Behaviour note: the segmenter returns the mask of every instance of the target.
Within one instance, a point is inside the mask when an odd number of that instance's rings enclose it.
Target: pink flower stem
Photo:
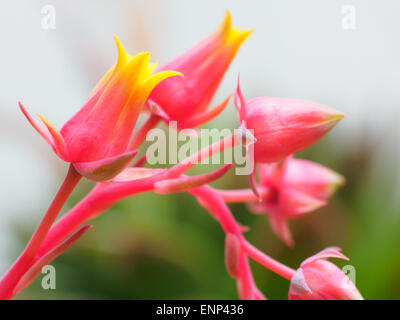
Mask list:
[[[286,279],[291,280],[296,271],[293,269],[273,259],[267,255],[256,248],[245,240],[242,243],[244,249],[248,256],[265,267],[281,276]]]
[[[184,162],[176,165],[168,170],[154,176],[138,180],[121,183],[98,183],[92,191],[73,208],[60,219],[52,225],[39,249],[30,265],[39,259],[48,252],[53,249],[85,222],[96,217],[106,210],[119,200],[132,195],[145,192],[152,191],[156,182],[163,180],[176,178],[194,166],[196,162],[202,160],[237,144],[233,136],[229,136],[191,156]],[[210,210],[210,212],[220,223],[225,232],[237,235],[242,243],[244,239],[242,235],[242,226],[237,223],[222,197],[215,190],[208,186],[203,186],[194,189],[190,192],[198,198],[202,198],[204,202]],[[241,258],[241,272],[242,276],[241,281],[248,287],[253,288],[254,293],[252,297],[260,297],[261,296],[254,283],[247,257],[247,256]]]
[[[63,183],[57,193],[50,206],[43,217],[39,225],[22,253],[0,281],[0,299],[11,299],[14,288],[18,283],[19,280],[30,267],[42,243],[60,211],[68,198],[82,177],[74,168],[71,164]]]
[[[108,209],[116,202],[119,200],[129,196],[145,192],[152,191],[154,183],[159,180],[159,176],[155,176],[135,181],[116,184],[97,184],[93,190],[86,196],[73,208],[60,218],[51,228],[37,254],[36,260],[54,248],[80,226],[87,221],[95,218]]]
[[[188,157],[189,160],[184,162],[188,164],[179,163],[163,173],[147,178],[121,183],[98,183],[90,193],[54,224],[38,252],[36,259],[40,258],[50,250],[54,249],[59,243],[65,239],[80,226],[87,221],[96,217],[109,208],[116,202],[126,197],[145,192],[152,191],[156,182],[163,180],[176,178],[194,166],[196,164],[190,162],[190,159],[194,160],[199,159],[203,160],[216,154],[235,144],[233,136],[229,136],[201,150],[197,153]]]
[[[225,202],[230,203],[241,202],[245,202],[258,201],[258,197],[254,194],[253,190],[249,189],[226,190],[214,189],[214,190]],[[267,187],[258,187],[258,192],[260,196],[263,200],[267,199],[270,194],[271,196],[271,189]]]
[[[242,247],[245,242],[245,240],[242,234],[242,227],[236,220],[228,207],[220,195],[212,188],[206,185],[198,187],[190,191],[190,193],[200,200],[200,202],[205,208],[208,211],[217,219],[226,233],[230,233],[236,235],[240,241]],[[239,265],[239,274],[238,285],[239,295],[241,299],[250,299],[263,298],[255,284],[250,267],[246,252],[242,248],[241,251]]]
[[[242,237],[241,226],[237,223],[232,214],[230,210],[227,206],[223,200],[211,187],[205,185],[188,191],[197,198],[202,200],[202,204],[206,204],[207,210],[212,212],[214,216],[220,223],[225,233],[231,233],[236,235],[240,238]]]
[[[239,259],[240,259],[239,265],[240,275],[237,286],[238,286],[239,299],[244,300],[252,300],[256,299],[256,295],[258,292],[258,288],[257,288],[251,271],[250,266],[247,255],[242,252]]]
[[[208,210],[211,210],[215,214],[226,233],[233,233],[238,236],[241,241],[241,245],[245,253],[250,257],[262,265],[281,276],[289,280],[290,280],[296,271],[271,258],[250,244],[242,235],[242,229],[233,216],[220,194],[219,190],[216,190],[208,186],[202,186],[190,191],[192,194],[203,199],[208,206]],[[245,193],[253,193],[250,189]],[[254,197],[254,201],[258,198]]]
[[[202,200],[201,202],[207,210],[211,211],[213,215],[220,223],[226,233],[232,233],[236,235],[240,241],[242,252],[240,260],[240,273],[241,277],[239,280],[239,293],[243,299],[247,299],[259,297],[259,292],[254,283],[247,257],[248,256],[265,267],[286,279],[291,280],[296,271],[293,269],[273,259],[253,246],[246,240],[242,234],[242,230],[241,225],[237,222],[218,191],[208,186],[202,186],[190,191],[191,194]]]
[[[160,118],[154,114],[152,112],[149,117],[143,125],[136,133],[133,137],[128,147],[128,150],[132,151],[138,148],[142,144],[146,137],[147,133],[157,125],[160,120]]]

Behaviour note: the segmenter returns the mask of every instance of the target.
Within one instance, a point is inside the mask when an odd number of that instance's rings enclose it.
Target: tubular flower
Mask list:
[[[330,108],[313,102],[271,97],[258,97],[246,102],[241,91],[238,79],[238,83],[235,96],[235,104],[239,114],[240,123],[243,130],[249,129],[255,131],[252,131],[256,141],[254,145],[254,159],[256,162],[267,163],[278,161],[313,144],[322,137],[342,119],[344,115]]]
[[[49,144],[60,158],[71,163],[80,174],[95,181],[104,181],[110,179],[120,172],[132,159],[137,153],[127,148],[137,119],[149,95],[156,85],[165,79],[177,75],[182,75],[178,72],[164,71],[153,74],[156,65],[149,62],[150,54],[146,52],[137,55],[133,57],[127,54],[117,38],[115,38],[118,51],[118,59],[114,67],[104,76],[82,108],[69,120],[65,124],[59,132],[51,123],[41,116],[40,118],[46,127],[39,126],[26,111],[22,104],[19,104],[22,111],[32,125]]]
[[[260,165],[259,174],[259,178],[260,186],[269,190],[259,203],[251,203],[251,209],[256,213],[267,213],[273,230],[287,245],[292,246],[293,242],[288,225],[288,219],[294,219],[319,208],[326,205],[327,201],[333,194],[339,186],[343,185],[345,181],[344,177],[337,173],[321,165],[310,161],[291,158],[289,158],[282,163],[266,164]]]
[[[301,265],[292,278],[289,291],[289,300],[363,300],[362,296],[351,280],[345,274],[342,270],[332,263],[325,259],[332,257],[348,260],[348,258],[341,254],[339,248],[330,247],[307,259]]]
[[[197,126],[211,119],[220,113],[228,103],[229,97],[218,106],[210,110],[206,110],[220,83],[226,71],[243,42],[248,38],[252,31],[244,31],[239,28],[232,27],[231,16],[227,11],[225,19],[217,31],[175,59],[158,69],[158,71],[169,70],[175,70],[183,73],[185,78],[172,78],[165,81],[156,88],[151,94],[148,103],[152,111],[160,115],[166,120],[177,121],[178,127],[192,127]]]

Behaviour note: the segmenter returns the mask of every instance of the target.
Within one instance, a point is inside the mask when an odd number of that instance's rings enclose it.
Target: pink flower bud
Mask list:
[[[282,163],[268,164],[259,165],[259,181],[260,185],[269,191],[263,199],[261,203],[254,203],[250,206],[255,213],[267,213],[273,230],[282,238],[287,245],[293,245],[293,241],[288,226],[287,220],[296,218],[302,215],[313,211],[325,205],[338,187],[344,184],[345,178],[334,171],[311,161],[289,158]]]
[[[304,261],[291,279],[289,294],[289,300],[361,300],[363,299],[358,290],[345,273],[334,264],[325,259],[332,257],[350,260],[341,254],[339,248],[332,247],[326,249]]]
[[[254,135],[257,141],[254,146],[254,157],[255,161],[265,163],[276,162],[311,145],[322,137],[342,119],[344,115],[330,108],[313,102],[271,97],[259,97],[246,102],[243,97],[238,80],[235,101],[241,123],[245,123],[246,129],[254,129]]]
[[[172,71],[165,71],[153,74],[156,64],[149,63],[150,53],[141,53],[133,57],[127,54],[117,38],[118,60],[114,67],[105,75],[83,107],[66,123],[60,131],[44,118],[40,117],[45,127],[39,126],[20,103],[20,108],[28,120],[39,133],[62,159],[73,164],[75,168],[81,175],[96,181],[103,181],[111,179],[124,169],[137,153],[127,149],[137,119],[150,93],[157,84],[169,77],[182,74]]]
[[[167,120],[173,120],[178,122],[178,127],[190,127],[197,126],[211,119],[221,112],[228,102],[228,99],[212,110],[206,110],[218,87],[225,73],[243,42],[247,39],[251,32],[232,27],[231,16],[227,11],[225,19],[217,31],[198,44],[175,59],[158,69],[158,71],[167,70],[175,70],[180,72],[185,76],[181,78],[170,79],[157,86],[150,96],[149,103],[153,109],[158,110],[157,114],[163,114]]]

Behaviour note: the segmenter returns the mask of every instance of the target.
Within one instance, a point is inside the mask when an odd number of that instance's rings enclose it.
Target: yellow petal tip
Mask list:
[[[134,59],[140,60],[145,59],[150,59],[150,52],[144,51],[146,52],[141,52],[132,57]]]
[[[220,26],[217,32],[219,32],[225,40],[226,43],[234,43],[238,46],[240,46],[250,35],[254,30],[253,29],[249,30],[244,30],[238,27],[232,27],[232,18],[230,13],[227,9],[224,20]]]
[[[220,28],[224,33],[227,32],[231,29],[232,25],[232,18],[231,14],[229,10],[226,10],[225,17],[220,27]]]
[[[174,71],[166,71],[169,72],[170,76],[180,76],[184,77],[184,74],[180,72]]]

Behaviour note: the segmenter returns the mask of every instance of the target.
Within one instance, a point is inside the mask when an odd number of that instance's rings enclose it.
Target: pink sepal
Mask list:
[[[241,122],[244,121],[244,115],[246,104],[246,102],[243,95],[240,84],[240,75],[238,75],[237,86],[235,93],[235,106],[237,110],[239,117],[239,123],[243,123]]]
[[[311,212],[324,206],[327,204],[327,200],[321,200],[313,197],[309,195],[304,192],[298,191],[294,189],[288,188],[281,188],[280,198],[281,204],[280,206],[282,211],[287,212],[289,217],[293,218],[298,216],[304,214]]]
[[[59,131],[49,122],[43,117],[39,116],[45,125],[45,127],[40,126],[29,114],[21,102],[18,102],[19,108],[35,130],[42,136],[51,147],[57,155],[65,161],[68,161],[68,151],[64,139]]]
[[[312,291],[307,284],[304,274],[301,268],[299,268],[293,276],[291,280],[291,287],[290,287],[292,296],[293,295],[306,296],[310,296],[312,295]]]
[[[155,115],[167,122],[170,121],[170,118],[166,112],[155,102],[150,99],[148,99],[146,103],[146,105],[149,111]]]
[[[89,179],[100,182],[109,180],[113,178],[121,172],[133,159],[136,155],[138,151],[133,151],[124,153],[117,156],[111,157],[96,161],[88,162],[76,162],[72,164],[78,172],[83,176]]]
[[[225,100],[213,108],[205,110],[205,111],[199,114],[193,116],[193,117],[182,123],[178,123],[179,128],[192,128],[197,127],[209,121],[210,121],[219,115],[226,107],[230,99],[231,95],[229,95]]]
[[[302,267],[316,260],[322,259],[333,258],[337,258],[347,260],[349,260],[349,258],[345,256],[339,251],[342,250],[338,247],[328,247],[320,252],[308,258],[302,262],[301,267]]]
[[[285,215],[285,214],[282,213],[276,210],[269,210],[268,213],[269,220],[271,225],[271,227],[274,231],[281,239],[284,243],[290,247],[293,247],[295,243],[294,242],[289,228],[288,221]]]

